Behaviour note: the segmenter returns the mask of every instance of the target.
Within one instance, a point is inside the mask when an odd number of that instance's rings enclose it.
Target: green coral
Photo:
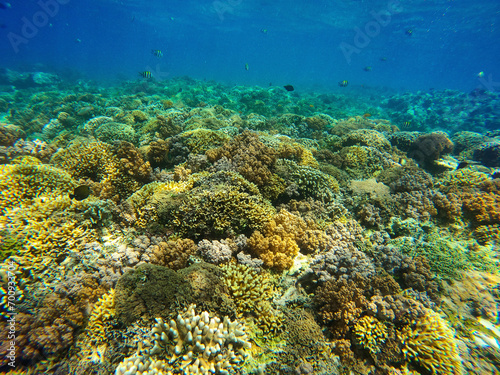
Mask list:
[[[269,275],[265,271],[259,272],[248,266],[241,264],[230,263],[230,264],[222,266],[225,276],[222,280],[227,287],[238,309],[238,313],[242,315],[251,314],[255,317],[257,324],[266,332],[280,330],[282,323],[282,319],[281,314],[277,314],[271,307],[270,301],[273,295],[274,291]]]
[[[324,202],[329,202],[334,200],[335,195],[339,190],[339,185],[335,178],[316,169],[308,166],[302,166],[290,160],[284,159],[279,159],[276,164],[276,173],[287,182],[296,184],[301,195],[305,198],[311,197]]]
[[[225,133],[223,131],[200,128],[191,130],[181,133],[179,137],[182,141],[189,149],[191,153],[197,154],[201,154],[205,153],[209,149],[214,148],[222,146],[225,142],[230,140],[230,137]]]
[[[19,250],[23,249],[23,243],[17,238],[13,235],[7,230],[0,230],[0,262],[2,262],[9,257],[17,254]]]
[[[380,352],[382,344],[387,340],[388,334],[386,326],[381,322],[375,318],[371,316],[364,316],[358,320],[354,326],[354,332],[357,342],[363,347],[369,350],[373,354]]]
[[[159,207],[159,215],[167,219],[167,223],[172,225],[180,233],[189,237],[198,238],[205,236],[226,236],[233,233],[248,233],[260,228],[271,218],[275,211],[271,204],[259,195],[252,195],[245,192],[241,192],[238,188],[230,186],[226,187],[221,186],[213,190],[194,189],[187,194],[175,210],[171,211],[172,206],[167,204]]]

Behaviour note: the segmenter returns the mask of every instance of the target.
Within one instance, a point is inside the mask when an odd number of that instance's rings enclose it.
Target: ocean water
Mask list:
[[[255,1],[233,0],[197,1],[85,1],[13,1],[10,8],[0,10],[1,33],[0,48],[3,65],[9,68],[43,66],[54,71],[72,71],[99,82],[113,82],[137,78],[137,71],[157,70],[161,77],[189,76],[198,79],[215,80],[227,83],[266,86],[270,83],[277,85],[293,84],[302,89],[320,88],[324,90],[337,90],[337,81],[349,80],[352,85],[383,86],[401,90],[455,89],[466,91],[489,84],[497,87],[500,76],[498,61],[500,53],[499,7],[497,1],[360,1]],[[165,54],[162,60],[155,59],[149,52],[158,48]],[[486,74],[483,80],[478,79],[477,74],[482,71]],[[367,66],[373,67],[369,73],[362,69]]]
[[[262,375],[399,375],[500,375],[500,2],[463,0],[218,0],[202,1],[158,0],[0,0],[0,374],[50,375]]]

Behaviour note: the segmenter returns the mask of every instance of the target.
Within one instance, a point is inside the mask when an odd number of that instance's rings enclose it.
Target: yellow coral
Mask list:
[[[388,335],[386,326],[381,322],[375,318],[371,316],[364,316],[358,320],[354,326],[354,332],[357,340],[363,347],[367,349],[373,354],[380,352],[380,347],[386,340]]]
[[[282,315],[274,312],[269,301],[273,297],[274,289],[266,272],[258,272],[252,268],[241,264],[230,263],[221,267],[225,273],[223,280],[224,284],[228,287],[231,296],[235,302],[240,316],[246,313],[252,313],[255,317],[258,325],[267,332],[279,330],[282,324]]]
[[[98,345],[102,344],[106,339],[107,334],[112,326],[112,322],[115,316],[115,290],[111,289],[110,291],[99,298],[92,311],[86,331],[92,343]]]
[[[3,191],[0,195],[0,208],[13,207],[18,206],[22,203],[29,203],[31,199],[41,196],[54,196],[70,192],[76,185],[76,183],[69,174],[62,170],[48,165],[43,165],[38,159],[31,157],[24,157],[14,161],[14,165],[0,165],[0,191]]]
[[[410,325],[403,328],[401,334],[403,345],[402,351],[406,359],[414,361],[434,374],[447,375],[460,375],[464,373],[458,351],[457,343],[454,337],[454,333],[445,320],[432,310],[427,310],[426,314],[418,320]]]

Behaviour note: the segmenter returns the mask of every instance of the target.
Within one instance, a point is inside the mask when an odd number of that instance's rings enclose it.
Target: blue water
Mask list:
[[[492,90],[500,90],[500,4],[499,0],[414,1],[321,1],[263,0],[167,1],[55,0],[9,0],[10,5],[0,10],[0,45],[1,67],[16,70],[33,70],[54,71],[61,75],[95,80],[102,84],[111,84],[125,80],[137,79],[139,71],[150,70],[160,79],[186,75],[194,78],[220,81],[225,83],[267,86],[292,84],[298,89],[339,91],[337,81],[348,80],[351,86],[384,86],[400,90],[456,89],[466,91],[481,87]],[[151,49],[161,49],[165,55],[161,58],[151,55]],[[485,75],[482,80],[476,76],[482,70]],[[362,69],[367,65],[373,68],[368,73]]]

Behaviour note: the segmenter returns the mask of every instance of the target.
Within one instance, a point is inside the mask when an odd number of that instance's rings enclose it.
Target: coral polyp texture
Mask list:
[[[236,372],[242,365],[251,347],[243,325],[226,317],[222,319],[216,316],[211,316],[206,310],[197,315],[194,306],[189,306],[186,311],[167,322],[160,318],[156,318],[156,323],[151,331],[151,339],[144,348],[140,348],[135,355],[127,358],[119,364],[115,371],[115,375],[134,374],[170,374],[179,373],[187,375],[194,374],[218,374],[225,375]]]
[[[401,333],[403,344],[402,350],[406,359],[417,362],[421,366],[432,372],[432,374],[455,375],[459,375],[463,374],[463,369],[460,358],[457,343],[455,339],[453,330],[448,325],[445,320],[432,310],[427,310],[424,316],[403,329]]]
[[[0,69],[0,206],[0,347],[6,351],[11,346],[9,317],[15,316],[15,370],[7,357],[0,358],[0,373],[134,375],[378,374],[457,375],[467,373],[498,374],[498,351],[500,210],[500,156],[498,95],[479,89],[467,94],[445,89],[400,94],[347,81],[332,91],[310,92],[298,82],[284,87],[232,86],[185,77],[161,79],[155,71],[141,73],[145,77],[106,88],[84,79],[69,82],[46,72],[20,72]],[[151,58],[158,59],[164,52],[154,50]],[[248,74],[259,70],[252,62]]]

